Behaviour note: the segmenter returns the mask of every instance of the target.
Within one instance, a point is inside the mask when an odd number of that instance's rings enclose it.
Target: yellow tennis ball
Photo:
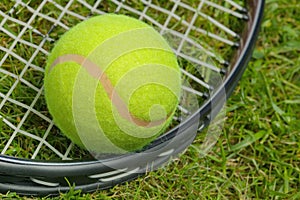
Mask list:
[[[122,15],[108,14],[91,18],[73,27],[62,36],[56,44],[48,58],[45,73],[45,95],[48,108],[56,124],[66,136],[70,138],[74,143],[84,147],[93,153],[123,153],[129,151],[139,150],[165,131],[171,121],[178,104],[181,86],[180,71],[176,57],[167,43],[158,32],[148,25],[136,19]]]

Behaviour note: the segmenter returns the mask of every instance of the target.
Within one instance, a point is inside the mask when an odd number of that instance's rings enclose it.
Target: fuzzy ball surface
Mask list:
[[[78,24],[66,32],[58,41],[48,57],[44,80],[46,103],[55,123],[62,132],[76,144],[85,148],[94,153],[123,153],[141,149],[166,130],[171,122],[179,101],[181,84],[179,67],[175,55],[166,41],[155,29],[145,23],[133,18],[123,15],[107,14],[88,19]]]

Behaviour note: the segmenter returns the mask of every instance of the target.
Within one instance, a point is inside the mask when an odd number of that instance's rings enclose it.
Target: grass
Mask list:
[[[201,142],[200,135],[182,156],[157,171],[151,172],[138,179],[110,189],[89,194],[84,194],[79,191],[72,190],[51,199],[296,199],[300,199],[300,87],[300,45],[299,41],[300,35],[300,7],[297,0],[267,0],[265,16],[258,42],[251,61],[240,82],[227,104],[227,118],[222,134],[210,153],[204,157],[199,156],[197,148]],[[28,197],[20,197],[11,192],[7,194],[0,194],[0,199],[10,199],[15,198],[32,199]]]

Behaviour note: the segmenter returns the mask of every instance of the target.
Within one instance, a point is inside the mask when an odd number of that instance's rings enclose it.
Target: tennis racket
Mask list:
[[[135,1],[113,0],[106,1],[98,0],[73,0],[69,1],[47,0],[30,1],[24,0],[7,1],[0,2],[0,169],[0,192],[12,191],[24,195],[52,195],[68,191],[71,185],[85,192],[90,192],[101,189],[105,189],[136,178],[165,164],[185,150],[193,141],[216,117],[224,105],[240,79],[249,61],[258,33],[263,14],[264,0],[199,0],[195,1],[183,0],[172,0],[168,1],[148,0]],[[45,62],[47,56],[61,35],[78,23],[92,16],[105,14],[106,13],[117,13],[129,15],[152,25],[157,31],[163,35],[170,44],[178,58],[181,69],[183,83],[181,99],[170,129],[140,151],[117,155],[94,155],[74,145],[56,128],[46,107],[43,91],[43,82]],[[214,142],[209,142],[204,149]],[[208,137],[210,133],[208,128]]]

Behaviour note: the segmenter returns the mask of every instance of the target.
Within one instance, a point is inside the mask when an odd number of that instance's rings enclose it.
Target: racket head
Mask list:
[[[172,157],[177,155],[188,147],[192,142],[196,136],[195,130],[202,129],[208,126],[210,122],[220,110],[234,89],[242,75],[249,61],[258,35],[259,29],[263,14],[264,0],[256,0],[254,1],[247,1],[248,8],[247,12],[248,19],[245,19],[245,25],[239,44],[238,49],[230,62],[219,72],[223,74],[222,85],[213,91],[207,99],[193,114],[189,115],[186,119],[163,135],[158,138],[138,153],[131,153],[111,157],[87,160],[59,161],[45,161],[41,160],[25,159],[4,155],[0,155],[0,192],[15,191],[20,194],[31,195],[42,195],[57,194],[60,192],[68,191],[70,187],[68,183],[75,183],[75,189],[80,189],[85,192],[90,192],[95,190],[108,188],[120,183],[131,180],[148,172],[156,169],[167,162]]]

